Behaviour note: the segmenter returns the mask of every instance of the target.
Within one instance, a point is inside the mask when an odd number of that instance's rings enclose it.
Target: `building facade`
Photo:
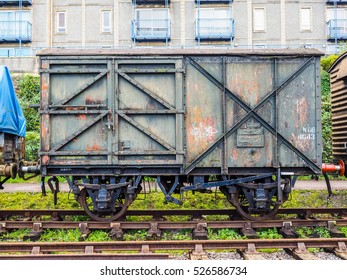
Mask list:
[[[117,48],[150,47],[190,48],[203,47],[255,48],[283,48],[314,47],[326,53],[335,53],[346,44],[347,36],[347,0],[190,0],[44,0],[21,0],[17,1],[0,1],[0,56],[34,56],[38,50],[49,48]]]

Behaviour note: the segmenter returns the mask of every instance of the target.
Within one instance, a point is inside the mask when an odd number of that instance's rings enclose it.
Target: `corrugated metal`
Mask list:
[[[344,53],[334,64],[330,70],[331,95],[332,111],[332,133],[333,155],[334,159],[340,159],[347,160],[347,57]]]
[[[107,175],[120,173],[125,174],[245,174],[273,170],[281,166],[283,171],[308,172],[319,172],[321,163],[320,93],[319,64],[321,53],[314,50],[253,51],[241,50],[141,50],[132,51],[98,50],[65,50],[61,51],[51,50],[41,53],[41,124],[41,163],[48,173],[61,174],[74,173],[73,168],[82,168],[77,172],[103,172]]]

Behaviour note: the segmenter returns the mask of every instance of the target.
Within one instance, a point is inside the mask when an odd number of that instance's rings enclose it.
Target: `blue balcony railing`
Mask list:
[[[20,4],[20,0],[8,0],[4,1],[0,1],[0,6],[19,6]],[[32,5],[32,0],[22,0],[22,5],[24,6],[28,6]]]
[[[170,4],[170,0],[132,0],[133,4],[140,5],[163,5]]]
[[[32,25],[30,22],[26,21],[0,21],[0,43],[3,42],[31,42],[32,38]]]
[[[170,39],[170,20],[168,19],[155,19],[153,20],[133,20],[132,23],[132,39],[140,41],[166,41]]]
[[[201,18],[196,20],[196,39],[201,40],[229,40],[234,38],[234,20],[231,18],[223,18],[205,19],[201,19]]]
[[[335,4],[336,1],[336,4],[346,4],[347,2],[347,0],[326,0],[326,4],[333,5]]]
[[[228,4],[234,1],[232,0],[195,0],[195,3],[200,4]]]
[[[332,19],[327,22],[328,34],[328,40],[336,40],[334,39],[341,40],[346,40],[347,38],[347,19]]]

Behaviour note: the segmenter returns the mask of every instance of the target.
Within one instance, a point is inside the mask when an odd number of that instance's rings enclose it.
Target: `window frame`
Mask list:
[[[57,11],[56,14],[56,33],[59,34],[66,34],[67,32],[67,12],[65,11]],[[64,25],[61,25],[61,20],[60,15],[64,15]]]
[[[112,32],[112,26],[113,28],[112,21],[112,11],[110,10],[101,10],[100,21],[101,19],[100,28],[101,26],[100,31],[102,33],[106,33],[111,34]],[[105,14],[108,14],[109,18],[109,26],[105,25]]]
[[[253,12],[252,16],[253,24],[253,32],[258,33],[266,32],[267,27],[266,20],[266,8],[264,7],[253,7]],[[259,24],[257,24],[256,15],[256,11],[263,11],[262,15],[262,19],[263,23],[260,28],[259,26],[258,28]]]
[[[197,8],[196,13],[195,34],[196,38],[204,39],[213,40],[213,39],[228,40],[234,36],[233,24],[232,11],[230,7],[204,7],[202,8]],[[222,18],[219,17],[214,14],[219,12],[217,11],[221,11],[225,12],[226,16]],[[202,17],[201,12],[211,15],[211,12],[213,12],[212,17]],[[210,28],[215,33],[202,31],[202,30]],[[220,19],[226,20],[218,25],[218,20],[222,20]],[[218,28],[222,30],[224,28],[224,32],[216,32]],[[210,21],[211,25],[206,24],[205,21]],[[230,28],[230,32],[226,32],[229,30],[229,21],[231,25]],[[230,33],[230,37],[225,35]]]
[[[165,40],[170,39],[171,35],[170,16],[170,12],[169,8],[138,8],[133,12],[135,13],[133,23],[133,36],[132,34],[133,39],[146,41],[157,40]],[[153,13],[160,10],[164,12],[166,18],[158,18],[152,15]],[[150,12],[150,19],[145,19],[141,18],[141,12]],[[167,22],[165,26],[155,25],[156,21],[161,22],[159,21],[163,21]],[[141,29],[148,29],[148,34],[141,32]],[[166,35],[161,35],[160,29],[165,30]],[[155,33],[158,32],[158,34]]]
[[[312,32],[312,19],[313,21],[312,12],[312,7],[304,6],[306,7],[300,7],[299,14],[299,26],[300,32]],[[308,22],[309,20],[309,25],[304,25],[303,22],[304,22],[303,17],[304,16],[303,13],[304,10],[308,10],[309,12],[309,17]]]

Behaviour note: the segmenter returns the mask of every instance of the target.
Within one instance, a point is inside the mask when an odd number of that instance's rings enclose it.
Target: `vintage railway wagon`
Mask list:
[[[334,161],[342,161],[343,163],[347,161],[347,134],[346,130],[347,126],[347,52],[346,52],[340,56],[331,67],[329,70],[330,75],[331,91],[332,117],[332,134],[333,156]],[[347,173],[339,175],[347,175]]]
[[[8,179],[16,177],[19,171],[20,173],[25,153],[25,142],[24,138],[26,133],[26,122],[16,96],[8,68],[5,66],[0,66],[0,189],[3,189],[3,185]]]
[[[204,191],[211,188],[218,188],[243,217],[254,220],[266,219],[275,214],[278,208],[288,197],[298,174],[321,174],[322,157],[320,103],[320,52],[312,49],[290,50],[183,49],[152,49],[110,50],[46,50],[40,53],[41,93],[41,149],[40,156],[41,172],[43,176],[66,176],[70,187],[76,198],[93,219],[108,221],[119,219],[140,191],[145,178],[155,178],[167,201],[181,203],[181,196],[175,195],[187,191]]]

